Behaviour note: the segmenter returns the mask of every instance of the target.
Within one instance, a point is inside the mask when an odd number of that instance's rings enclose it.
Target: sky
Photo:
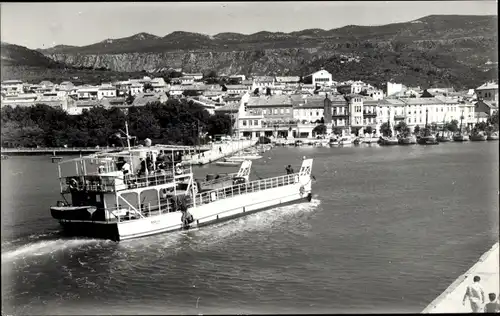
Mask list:
[[[250,34],[262,31],[274,31],[289,32],[312,28],[332,29],[348,25],[379,25],[409,21],[433,14],[482,15],[497,15],[497,2],[486,0],[470,1],[344,1],[248,2],[121,2],[25,3],[1,3],[1,41],[24,46],[33,49],[50,47],[63,44],[81,46],[88,45],[108,39],[127,37],[144,31],[159,36],[164,36],[174,31],[196,32],[211,35],[223,32],[234,32]]]

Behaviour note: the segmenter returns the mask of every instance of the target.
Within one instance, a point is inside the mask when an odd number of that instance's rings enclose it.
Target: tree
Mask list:
[[[319,124],[321,125],[318,125],[312,130],[313,134],[319,135],[323,135],[327,133],[327,127],[323,124]]]
[[[416,125],[414,128],[414,134],[417,135],[420,133],[420,126]]]
[[[383,136],[388,137],[392,137],[392,132],[390,124],[387,121],[380,126],[380,132]]]
[[[341,135],[343,130],[343,128],[341,127],[336,126],[332,128],[332,133],[336,135]]]
[[[133,104],[133,103],[135,99],[135,95],[134,97],[131,93],[131,91],[129,91],[126,99],[125,102],[129,105]]]
[[[256,88],[253,93],[256,97],[257,96],[259,95],[259,88]]]
[[[184,90],[182,93],[183,96],[187,97],[192,96],[197,96],[201,94],[196,90]]]
[[[409,127],[407,125],[404,121],[400,121],[394,128],[399,134],[407,135],[410,131]]]
[[[474,128],[476,129],[474,130],[481,131],[485,131],[488,125],[486,122],[478,122],[480,123],[476,123]]]
[[[371,126],[368,126],[364,128],[364,132],[368,134],[373,134],[375,132]]]
[[[456,120],[452,120],[451,122],[447,122],[445,125],[445,130],[450,131],[448,132],[454,133],[458,131],[459,127],[459,122]]]
[[[154,89],[151,83],[150,82],[146,82],[145,84],[144,82],[143,91],[143,92],[147,92],[154,91]]]
[[[266,87],[266,96],[271,96],[271,91],[270,87]]]
[[[498,128],[499,122],[499,112],[497,109],[493,114],[489,116],[487,122],[491,125],[496,125]]]

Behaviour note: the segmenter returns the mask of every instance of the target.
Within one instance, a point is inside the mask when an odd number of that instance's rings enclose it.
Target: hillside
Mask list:
[[[288,33],[264,31],[248,35],[228,32],[210,36],[202,34],[177,31],[162,37],[146,33],[141,33],[121,39],[109,39],[88,46],[78,47],[61,45],[40,51],[52,60],[79,67],[111,69],[118,72],[151,71],[164,68],[181,68],[187,71],[207,72],[211,70],[226,74],[241,73],[246,75],[287,74],[305,75],[323,66],[334,74],[335,80],[360,79],[375,83],[392,79],[425,86],[437,84],[455,85],[459,88],[473,86],[496,75],[498,42],[497,16],[485,16],[433,15],[409,22],[375,26],[358,26],[352,25],[330,30],[310,29]],[[340,55],[359,56],[360,62],[349,62]]]
[[[91,84],[97,84],[114,80],[127,80],[130,76],[137,77],[145,74],[138,72],[127,73],[112,71],[105,69],[94,69],[94,67],[80,67],[70,66],[62,62],[57,62],[45,56],[39,52],[22,46],[1,42],[1,75],[2,81],[16,79],[36,83],[45,80],[56,82],[71,81],[76,84],[90,83]]]

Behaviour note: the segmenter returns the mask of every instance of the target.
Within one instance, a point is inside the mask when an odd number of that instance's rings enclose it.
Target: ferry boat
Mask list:
[[[183,167],[176,158],[176,153],[187,149],[182,147],[154,146],[132,148],[115,153],[105,152],[59,162],[58,169],[62,199],[54,206],[50,207],[52,217],[59,221],[64,231],[73,236],[85,236],[119,241],[161,233],[195,228],[283,205],[312,201],[312,178],[311,174],[313,159],[304,159],[299,172],[270,178],[250,181],[251,161],[243,161],[238,173],[221,177],[221,181],[211,181],[216,179],[209,179],[203,182],[195,180],[191,166]]]

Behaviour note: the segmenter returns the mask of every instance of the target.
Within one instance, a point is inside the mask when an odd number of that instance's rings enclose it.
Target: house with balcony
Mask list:
[[[19,80],[7,80],[1,82],[1,93],[5,95],[16,95],[20,94],[24,92],[23,87],[23,82]]]
[[[475,89],[478,100],[483,100],[496,102],[498,104],[499,93],[498,88],[498,83],[496,82],[488,82]]]
[[[103,85],[99,87],[97,92],[98,92],[97,96],[98,100],[102,100],[104,98],[113,98],[117,96],[117,94],[116,87],[109,85]]]
[[[245,109],[245,116],[257,116],[261,115],[263,117],[262,126],[262,131],[264,132],[264,136],[271,137],[269,136],[280,137],[287,137],[289,132],[290,123],[293,119],[292,106],[292,102],[289,96],[254,96],[252,97],[248,96],[248,101],[243,102]]]
[[[240,95],[248,92],[249,90],[247,86],[241,85],[226,85],[226,94],[231,96],[236,95]]]
[[[99,87],[93,86],[81,86],[83,87],[78,87],[77,94],[77,100],[98,100],[98,97]]]
[[[253,79],[251,90],[253,93],[257,88],[260,94],[265,94],[268,87],[272,90],[271,91],[274,89],[275,81],[274,77],[268,76],[255,76]]]

